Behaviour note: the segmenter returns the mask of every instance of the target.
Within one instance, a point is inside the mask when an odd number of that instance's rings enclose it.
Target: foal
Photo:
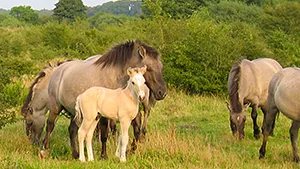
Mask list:
[[[126,162],[126,149],[129,139],[128,132],[131,122],[137,115],[139,106],[139,102],[144,100],[146,96],[147,90],[149,90],[145,84],[145,80],[143,75],[146,71],[147,67],[146,65],[140,68],[128,68],[127,73],[130,77],[125,88],[119,88],[115,90],[110,89],[101,87],[92,87],[77,97],[76,108],[75,122],[79,127],[78,133],[79,149],[79,160],[85,163],[84,148],[84,140],[86,140],[86,144],[89,162],[94,160],[92,149],[92,140],[94,131],[101,116],[111,119],[120,121],[121,131],[115,156],[119,157],[121,162]]]

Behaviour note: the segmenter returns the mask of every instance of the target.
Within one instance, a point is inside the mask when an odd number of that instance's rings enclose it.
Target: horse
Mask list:
[[[129,139],[128,132],[131,122],[136,116],[138,112],[139,106],[139,102],[143,100],[147,97],[146,94],[149,90],[145,84],[145,80],[143,75],[146,71],[147,67],[143,66],[142,68],[128,68],[127,71],[128,76],[130,77],[125,88],[118,88],[114,90],[102,87],[92,87],[87,90],[83,93],[78,96],[77,99],[75,108],[76,112],[74,119],[76,123],[79,127],[78,133],[79,151],[79,160],[85,163],[84,148],[84,140],[86,140],[86,144],[88,155],[88,160],[93,161],[94,159],[92,149],[92,140],[94,131],[98,123],[99,119],[98,115],[111,119],[115,120],[119,120],[121,126],[121,130],[117,147],[116,156],[119,157],[121,162],[126,162],[126,149]]]
[[[269,93],[267,101],[268,106],[263,122],[263,142],[259,151],[260,155],[260,159],[265,157],[267,139],[274,127],[273,124],[277,113],[280,112],[292,120],[292,124],[289,130],[291,143],[292,143],[293,161],[299,162],[298,150],[297,145],[298,132],[300,125],[300,105],[298,99],[300,96],[300,92],[299,88],[300,84],[300,69],[293,67],[285,68],[274,75],[270,83],[269,88]]]
[[[40,142],[41,135],[44,128],[46,118],[46,114],[48,110],[47,104],[48,98],[48,86],[50,79],[50,78],[57,67],[62,64],[68,61],[70,60],[68,60],[64,62],[58,62],[55,64],[50,64],[41,71],[29,88],[29,90],[25,101],[21,109],[21,113],[24,117],[24,121],[26,132],[26,134],[31,142],[38,145]]]
[[[230,103],[226,103],[230,113],[230,124],[231,130],[234,136],[238,131],[238,137],[240,140],[244,138],[244,126],[246,119],[246,112],[249,106],[252,108],[251,116],[253,121],[253,126],[254,136],[257,140],[260,136],[260,130],[257,124],[257,109],[260,107],[264,114],[266,111],[266,104],[267,100],[268,90],[269,83],[273,75],[279,71],[282,70],[282,66],[275,60],[270,58],[260,58],[251,61],[247,59],[241,59],[234,63],[228,77],[228,91],[229,95]]]
[[[117,45],[104,54],[95,61],[74,61],[61,65],[53,74],[49,83],[49,88],[48,92],[49,96],[49,107],[50,111],[48,119],[47,119],[46,132],[43,142],[43,147],[39,154],[41,158],[47,157],[50,145],[50,136],[54,128],[58,114],[64,109],[70,113],[71,119],[70,118],[69,133],[70,141],[72,149],[72,156],[76,159],[79,157],[76,139],[78,128],[73,119],[75,115],[75,106],[77,96],[89,88],[95,86],[99,86],[114,89],[124,86],[128,79],[126,72],[127,67],[139,67],[145,65],[147,66],[147,71],[144,75],[146,80],[146,84],[150,91],[150,95],[154,96],[155,100],[161,100],[165,98],[166,94],[166,87],[163,79],[162,72],[163,66],[160,60],[159,52],[154,48],[138,40],[128,41]],[[100,117],[101,139],[102,145],[101,158],[107,158],[106,149],[106,143],[108,135],[108,119]],[[132,144],[139,140],[140,130],[140,112],[132,123],[135,137]]]
[[[26,134],[31,142],[36,145],[40,145],[40,140],[45,124],[46,118],[46,114],[49,110],[47,106],[48,100],[48,85],[50,80],[53,73],[56,69],[57,67],[66,62],[69,62],[73,60],[68,60],[59,62],[53,64],[50,63],[41,70],[39,74],[35,79],[33,83],[30,86],[24,103],[21,109],[21,115],[23,115],[25,120],[24,121]],[[85,60],[87,61],[91,60],[95,60],[100,57],[98,56],[100,55],[96,55],[90,57]]]

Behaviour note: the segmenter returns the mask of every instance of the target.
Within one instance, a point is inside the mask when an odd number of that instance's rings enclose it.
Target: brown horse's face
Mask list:
[[[238,133],[238,137],[239,139],[243,139],[244,137],[244,129],[246,118],[245,113],[238,113],[240,114],[235,113],[231,113],[230,118],[232,125],[234,125],[233,127],[235,128]]]
[[[163,100],[166,95],[166,86],[165,86],[162,74],[162,70],[163,68],[162,63],[158,60],[151,60],[146,58],[145,60],[144,58],[142,64],[147,65],[147,70],[144,76],[146,80],[146,84],[150,89],[153,93],[156,100]]]
[[[229,109],[230,113],[230,124],[232,132],[235,135],[238,131],[238,137],[239,139],[243,139],[244,137],[244,130],[246,118],[246,111],[249,105],[247,105],[243,106],[243,108],[241,112],[234,112],[231,107],[230,104],[227,103],[227,108]]]

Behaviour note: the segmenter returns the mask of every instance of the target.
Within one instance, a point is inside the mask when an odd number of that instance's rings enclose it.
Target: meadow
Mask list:
[[[72,158],[67,129],[70,120],[65,117],[60,115],[51,138],[51,151],[50,155],[47,159],[41,160],[38,157],[39,147],[31,145],[27,138],[21,116],[17,122],[6,126],[0,131],[0,164],[1,168],[51,168],[61,169],[70,168],[74,169],[81,168],[175,168],[186,168],[190,169],[197,168],[284,168],[298,168],[299,164],[292,162],[292,154],[288,131],[291,123],[290,120],[281,114],[277,119],[275,130],[275,136],[269,138],[267,149],[266,158],[262,160],[258,159],[259,155],[258,151],[261,145],[262,139],[257,140],[253,137],[252,120],[248,112],[245,130],[245,139],[241,141],[234,137],[231,133],[229,125],[229,113],[225,105],[226,97],[195,95],[188,95],[183,92],[172,89],[169,89],[167,97],[163,100],[158,102],[151,112],[148,125],[148,132],[146,138],[142,142],[138,144],[138,148],[134,154],[128,154],[126,163],[120,163],[118,158],[114,156],[116,148],[116,139],[111,135],[108,142],[108,159],[104,160],[100,159],[101,146],[96,136],[93,143],[94,149],[95,161],[83,163]],[[263,117],[262,112],[260,110],[258,120],[261,127]],[[133,137],[133,132],[130,130],[130,142]]]

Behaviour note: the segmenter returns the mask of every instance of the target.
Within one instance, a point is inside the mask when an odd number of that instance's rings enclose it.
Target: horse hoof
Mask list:
[[[39,159],[44,159],[48,157],[49,153],[49,151],[47,150],[41,150],[39,154],[38,155]]]
[[[101,154],[101,159],[105,160],[109,158],[108,157],[106,154]]]
[[[122,163],[126,162],[126,158],[124,157],[125,158],[120,158],[120,162]]]

